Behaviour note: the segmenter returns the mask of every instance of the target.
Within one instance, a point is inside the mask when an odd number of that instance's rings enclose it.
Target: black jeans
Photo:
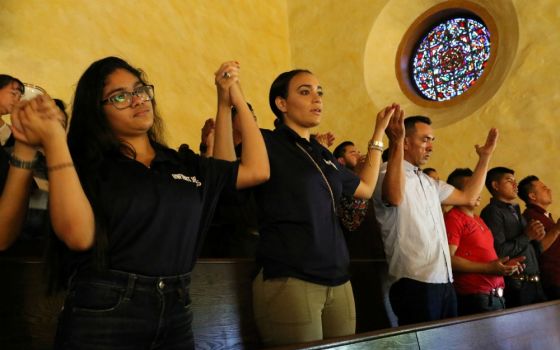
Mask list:
[[[389,296],[392,308],[398,318],[398,322],[399,326],[422,322],[438,320],[457,316],[457,301],[454,286],[450,283],[437,284],[431,283],[425,283],[403,277],[391,286]]]
[[[458,305],[458,312],[460,316],[473,314],[504,309],[505,307],[505,298],[489,294],[471,294],[463,295],[459,294],[457,295]]]
[[[506,277],[505,280],[506,287],[504,293],[508,306],[508,308],[532,304],[542,302],[547,300],[540,282],[534,282],[522,281]]]
[[[102,273],[79,273],[72,279],[69,292],[60,316],[55,343],[55,349],[105,350],[170,349],[194,349],[194,341],[192,331],[192,314],[189,294],[190,274],[167,277],[149,277],[112,270]]]

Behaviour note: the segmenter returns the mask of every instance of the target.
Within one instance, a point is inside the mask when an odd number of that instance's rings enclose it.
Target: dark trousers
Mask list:
[[[105,350],[170,349],[195,349],[191,325],[193,320],[189,295],[190,274],[170,277],[148,277],[117,271],[108,271],[103,273],[80,273],[73,278],[59,321],[55,343],[55,349]]]
[[[459,294],[457,295],[458,309],[458,313],[460,316],[473,314],[491,311],[500,310],[505,308],[505,298],[493,295],[489,294],[471,294],[463,295]]]
[[[505,277],[505,281],[506,287],[504,292],[504,296],[507,300],[508,308],[532,304],[542,302],[547,300],[540,282],[533,282],[521,281]]]
[[[457,316],[457,301],[454,286],[450,283],[439,284],[425,283],[403,277],[391,286],[389,296],[392,308],[398,319],[399,326],[422,322],[432,321]]]
[[[560,285],[545,285],[544,288],[547,298],[550,300],[560,299]]]

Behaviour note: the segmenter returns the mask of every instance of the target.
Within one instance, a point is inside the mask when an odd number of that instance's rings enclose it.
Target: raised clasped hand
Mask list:
[[[239,76],[240,66],[239,62],[235,61],[228,61],[223,63],[215,73],[215,83],[218,90],[218,94],[219,102],[226,102],[230,105],[230,88],[239,82]]]
[[[399,105],[395,103],[387,107],[378,113],[378,123],[382,120],[384,124],[384,129],[390,142],[396,142],[404,139],[405,134],[404,117],[404,111]]]

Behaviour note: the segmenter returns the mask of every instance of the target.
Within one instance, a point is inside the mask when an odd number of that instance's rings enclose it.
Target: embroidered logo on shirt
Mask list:
[[[337,166],[330,160],[323,159],[325,163],[332,166],[337,170],[338,170]]]
[[[171,174],[172,177],[177,180],[182,180],[196,184],[197,187],[199,187],[203,184],[194,176],[186,176],[182,174],[178,173],[180,174]]]

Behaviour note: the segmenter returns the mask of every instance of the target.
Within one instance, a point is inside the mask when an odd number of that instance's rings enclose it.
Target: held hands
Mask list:
[[[239,76],[240,66],[237,61],[229,61],[222,64],[219,69],[215,73],[215,83],[217,87],[218,93],[218,102],[231,106],[233,103],[231,93],[231,87],[237,85],[239,81]]]
[[[525,267],[523,263],[527,257],[521,256],[511,259],[507,256],[499,259],[492,262],[493,270],[494,274],[499,275],[506,276],[510,276],[517,273],[518,274],[522,273]]]
[[[475,145],[475,147],[476,151],[479,156],[479,157],[488,156],[492,155],[495,149],[497,142],[499,134],[498,130],[496,128],[492,128],[489,132],[487,137],[486,142],[483,146]]]
[[[65,137],[64,122],[64,115],[51,98],[47,95],[40,95],[28,101],[21,101],[14,108],[11,115],[12,121],[12,131],[16,140],[30,146],[43,146],[49,141],[57,137]]]
[[[529,237],[530,240],[533,240],[540,241],[545,237],[546,233],[544,226],[540,221],[536,220],[531,220],[527,226],[525,230],[525,234]]]
[[[389,140],[391,143],[398,142],[404,140],[405,133],[404,118],[404,110],[402,110],[398,104],[393,104],[387,107],[379,113],[385,113],[387,118],[388,118],[385,131]],[[378,122],[380,117],[378,113]]]

